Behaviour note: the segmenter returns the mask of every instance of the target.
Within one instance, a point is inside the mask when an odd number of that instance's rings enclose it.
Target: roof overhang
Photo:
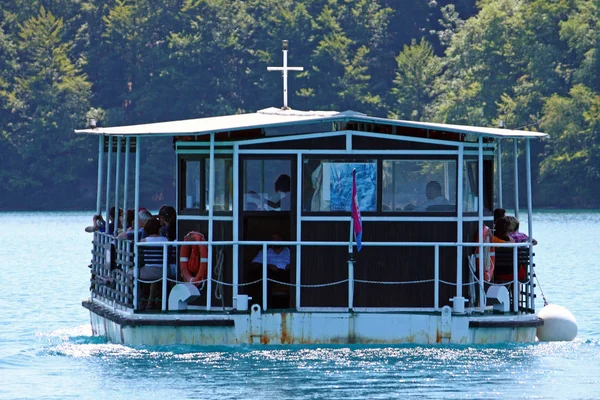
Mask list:
[[[336,122],[350,122],[382,124],[393,126],[449,132],[496,138],[540,138],[548,136],[546,133],[495,128],[410,121],[371,117],[364,114],[352,111],[339,112],[333,111],[301,111],[289,109],[285,110],[274,108],[269,108],[252,113],[163,122],[147,124],[75,130],[76,133],[110,136],[168,136],[201,135],[217,132],[223,132],[317,123]]]

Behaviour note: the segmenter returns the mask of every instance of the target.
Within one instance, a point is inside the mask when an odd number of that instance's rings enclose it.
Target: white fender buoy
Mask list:
[[[548,304],[538,312],[538,317],[544,320],[544,325],[537,327],[537,337],[539,341],[571,341],[576,337],[578,329],[576,321],[573,315],[564,307],[554,304]]]

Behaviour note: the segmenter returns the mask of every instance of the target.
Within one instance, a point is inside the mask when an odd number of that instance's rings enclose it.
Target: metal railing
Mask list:
[[[391,308],[387,307],[379,308],[371,307],[353,308],[354,283],[390,285],[399,285],[433,283],[434,287],[433,306],[427,310],[440,311],[440,284],[468,286],[474,285],[479,291],[479,296],[485,296],[484,288],[495,283],[483,281],[483,268],[472,274],[468,282],[445,281],[440,278],[440,247],[470,248],[501,247],[513,248],[513,281],[501,283],[512,288],[512,312],[534,312],[533,258],[531,255],[527,271],[527,282],[518,282],[518,247],[529,247],[532,256],[530,243],[422,242],[362,242],[363,247],[432,247],[434,254],[433,279],[406,281],[375,281],[354,278],[353,262],[348,261],[348,277],[342,280],[313,284],[303,283],[298,280],[296,283],[283,282],[268,278],[267,253],[268,246],[295,246],[300,249],[304,246],[333,247],[348,247],[349,242],[281,241],[203,241],[139,242],[135,245],[132,241],[118,240],[107,234],[96,232],[94,238],[94,244],[92,264],[92,282],[91,289],[92,297],[116,307],[137,310],[139,305],[138,290],[139,283],[138,274],[139,263],[135,262],[138,247],[163,247],[163,278],[146,284],[162,281],[161,311],[167,311],[168,283],[185,283],[177,277],[171,277],[167,274],[169,269],[168,248],[174,246],[205,245],[210,247],[239,246],[262,246],[262,278],[253,282],[226,282],[213,277],[213,267],[208,267],[206,280],[195,283],[207,291],[205,310],[222,310],[224,307],[213,307],[211,303],[211,293],[212,284],[233,287],[232,302],[239,288],[260,283],[262,287],[262,310],[268,310],[268,281],[296,288],[296,309],[301,310],[300,288],[310,288],[330,286],[348,283],[348,309],[360,309],[360,311],[377,311],[412,310],[406,307]],[[475,311],[484,312],[486,307],[483,301],[483,307],[472,304],[469,308]],[[331,309],[327,307],[314,307],[315,311]],[[516,300],[521,297],[522,301],[520,307]],[[463,268],[464,264],[457,267]]]

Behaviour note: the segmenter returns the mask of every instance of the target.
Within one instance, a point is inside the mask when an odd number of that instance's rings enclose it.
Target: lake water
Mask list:
[[[598,248],[600,212],[540,212],[534,214],[534,236],[540,243],[535,249],[538,278],[547,301],[567,307],[577,319],[579,331],[576,341],[564,343],[509,344],[496,346],[277,346],[265,348],[260,346],[210,347],[177,346],[161,347],[129,347],[110,344],[91,336],[88,312],[80,304],[88,295],[91,236],[82,229],[92,221],[90,213],[0,213],[0,399],[130,399],[147,398],[172,399],[201,398],[234,399],[327,398],[350,399],[425,398],[600,399],[600,334]],[[544,306],[538,287],[538,308]]]

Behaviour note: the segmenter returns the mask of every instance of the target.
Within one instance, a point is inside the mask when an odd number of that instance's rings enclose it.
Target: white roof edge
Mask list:
[[[548,137],[546,133],[495,128],[399,120],[368,116],[359,112],[351,111],[338,112],[334,111],[304,111],[271,107],[251,113],[201,118],[124,126],[75,130],[76,133],[82,133],[100,135],[129,136],[164,135],[168,136],[206,134],[213,132],[258,128],[320,122],[351,120],[363,122],[379,123],[413,128],[438,130],[457,133],[470,134],[487,137],[506,138],[537,138]]]

